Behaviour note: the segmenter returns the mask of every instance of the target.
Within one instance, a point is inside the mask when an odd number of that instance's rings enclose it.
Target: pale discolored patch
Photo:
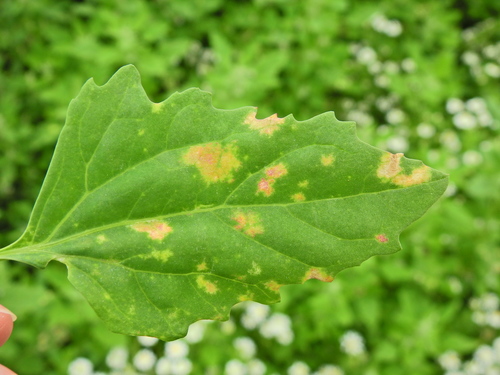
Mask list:
[[[261,274],[262,271],[259,265],[254,261],[252,261],[252,268],[250,268],[247,272],[251,275],[257,275]]]
[[[258,130],[261,135],[271,136],[275,131],[279,130],[280,126],[285,122],[285,118],[278,118],[277,114],[274,114],[264,119],[256,119],[256,112],[251,112],[245,119],[244,123],[249,126],[251,130]]]
[[[145,130],[144,129],[140,129],[137,134],[139,135],[137,136],[143,136],[145,134]]]
[[[378,242],[383,243],[385,243],[389,241],[389,240],[386,236],[385,234],[379,234],[375,236],[375,238]]]
[[[172,250],[166,249],[164,250],[153,250],[152,252],[144,254],[138,256],[142,259],[154,259],[163,263],[166,263],[173,254]]]
[[[143,232],[148,234],[151,239],[156,240],[162,240],[173,231],[172,227],[168,225],[168,223],[157,220],[153,220],[146,222],[138,223],[131,225],[131,228],[139,232]]]
[[[303,188],[307,188],[309,184],[309,181],[307,180],[302,180],[304,181],[300,181],[298,184],[298,187]]]
[[[220,182],[234,182],[233,173],[241,167],[241,161],[236,157],[237,148],[234,144],[230,144],[223,146],[219,143],[215,142],[204,145],[193,146],[189,148],[188,152],[182,156],[185,164],[190,165],[194,165],[199,171],[204,180],[209,184]]]
[[[303,279],[303,282],[308,280],[311,279],[316,279],[325,282],[330,282],[334,280],[334,278],[323,271],[317,268],[310,268],[306,273]]]
[[[279,290],[283,285],[284,284],[280,284],[273,280],[271,280],[265,283],[264,282],[265,287],[270,290],[276,292],[280,291]]]
[[[324,166],[332,166],[335,160],[335,159],[332,153],[328,155],[322,155],[321,158],[321,164]]]
[[[161,103],[152,103],[152,111],[153,113],[157,113],[161,111],[163,106],[163,102],[159,102]]]
[[[241,302],[248,301],[252,301],[254,298],[254,294],[252,293],[249,294],[241,295],[238,296],[238,300]]]
[[[261,193],[267,197],[271,196],[274,191],[274,187],[273,186],[276,180],[288,174],[288,171],[286,167],[283,163],[279,163],[279,164],[266,168],[264,172],[266,176],[260,180],[257,185],[257,190],[256,194]]]
[[[204,276],[201,275],[197,277],[197,283],[198,287],[202,289],[206,292],[210,294],[214,294],[217,293],[218,289],[216,285],[216,284],[206,280]]]
[[[400,153],[395,154],[387,153],[382,156],[381,160],[381,164],[379,166],[377,170],[377,177],[384,179],[391,179],[403,171],[400,165],[400,161],[404,154]]]
[[[267,176],[271,178],[279,178],[288,174],[288,170],[287,169],[283,163],[280,163],[276,165],[271,167],[266,168],[265,171],[266,176]]]
[[[98,244],[102,244],[108,240],[106,236],[101,234],[97,236],[96,240]]]
[[[431,169],[425,165],[415,169],[408,175],[402,173],[403,171],[400,165],[401,158],[404,157],[402,153],[395,154],[387,153],[382,156],[380,164],[377,170],[377,176],[384,180],[388,180],[397,186],[407,187],[427,182],[431,179]]]
[[[301,202],[306,200],[306,199],[305,195],[301,192],[294,194],[291,197],[291,199],[295,202]]]
[[[208,268],[206,263],[205,261],[201,263],[196,266],[197,267],[197,271],[204,271],[208,270]]]
[[[245,234],[251,237],[255,237],[256,235],[264,233],[264,228],[262,224],[261,220],[259,216],[256,212],[249,211],[245,212],[241,211],[236,211],[231,218],[233,220],[237,223],[234,227],[236,230],[241,231]]]
[[[392,181],[395,185],[406,187],[415,185],[423,183],[429,181],[431,177],[431,172],[429,167],[425,166],[422,166],[412,171],[410,175],[401,174],[393,178]]]

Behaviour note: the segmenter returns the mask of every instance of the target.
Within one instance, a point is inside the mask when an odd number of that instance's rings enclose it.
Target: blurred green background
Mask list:
[[[361,266],[341,273],[331,285],[309,280],[305,285],[282,288],[283,303],[273,306],[266,319],[252,325],[247,321],[260,316],[251,305],[236,307],[231,322],[205,324],[202,338],[186,340],[190,354],[184,353],[184,369],[140,370],[139,350],[153,351],[158,358],[164,354],[162,342],[147,349],[135,339],[109,333],[67,280],[65,268],[55,263],[43,271],[12,262],[0,261],[0,302],[18,315],[14,335],[0,351],[0,361],[22,374],[67,374],[89,374],[84,365],[75,364],[76,357],[88,358],[97,373],[129,374],[280,374],[297,375],[384,374],[500,374],[500,327],[500,2],[495,0],[307,0],[86,0],[0,0],[0,247],[10,244],[22,234],[46,171],[69,104],[88,77],[103,85],[118,68],[131,62],[140,70],[144,87],[153,101],[160,101],[176,91],[195,86],[212,92],[215,107],[228,109],[249,105],[258,106],[260,119],[277,112],[280,118],[292,112],[301,121],[326,111],[334,111],[339,119],[357,121],[359,138],[378,147],[422,160],[429,166],[450,173],[450,186],[444,196],[428,213],[401,236],[403,250],[393,256],[372,258]],[[115,346],[125,347],[129,354],[128,368],[112,372],[108,352]],[[282,327],[285,338],[271,332]]]

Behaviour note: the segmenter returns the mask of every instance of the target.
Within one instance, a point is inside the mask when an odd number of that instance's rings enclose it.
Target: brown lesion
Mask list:
[[[381,179],[386,180],[398,186],[407,187],[427,182],[431,179],[431,172],[430,168],[424,165],[413,170],[410,175],[402,173],[404,172],[400,164],[401,160],[404,155],[401,153],[394,154],[390,153],[386,153],[381,157],[381,162],[377,170],[377,176]]]
[[[316,279],[325,282],[331,282],[335,279],[322,270],[318,268],[310,268],[306,273],[302,281],[306,281],[312,279]]]
[[[243,124],[249,125],[251,130],[258,130],[261,135],[271,136],[275,131],[279,130],[280,126],[285,122],[285,118],[280,118],[275,114],[263,119],[256,119],[256,111],[252,111],[254,112],[249,113],[245,119]]]
[[[242,232],[247,235],[251,237],[255,237],[256,235],[264,233],[264,228],[262,224],[261,220],[259,216],[256,212],[250,211],[245,212],[241,211],[236,211],[231,218],[233,220],[237,223],[234,227],[237,230]]]
[[[241,163],[237,156],[237,146],[232,143],[224,146],[217,142],[214,142],[203,145],[199,145],[190,147],[187,153],[183,155],[183,160],[186,165],[194,165],[199,171],[204,180],[209,184],[220,182],[234,182],[233,173],[241,167]]]
[[[150,238],[154,240],[162,240],[173,231],[172,227],[168,225],[168,223],[157,220],[153,220],[151,221],[138,223],[131,225],[131,228],[139,232],[143,232],[147,233]]]

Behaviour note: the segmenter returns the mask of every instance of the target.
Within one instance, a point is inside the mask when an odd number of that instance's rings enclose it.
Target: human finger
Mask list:
[[[13,327],[13,323],[17,318],[11,311],[4,307],[5,306],[0,305],[0,347],[7,341],[10,336],[12,332]]]

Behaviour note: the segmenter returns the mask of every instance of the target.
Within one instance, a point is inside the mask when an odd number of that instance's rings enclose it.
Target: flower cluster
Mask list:
[[[448,351],[439,356],[438,363],[445,372],[445,375],[490,375],[500,374],[500,337],[497,337],[493,342],[491,346],[487,345],[481,345],[475,350],[471,359],[463,363],[456,351]]]
[[[468,302],[473,312],[472,319],[477,325],[482,326],[489,326],[496,329],[500,329],[500,300],[498,295],[494,293],[487,293],[482,296],[478,298],[473,298]]]

